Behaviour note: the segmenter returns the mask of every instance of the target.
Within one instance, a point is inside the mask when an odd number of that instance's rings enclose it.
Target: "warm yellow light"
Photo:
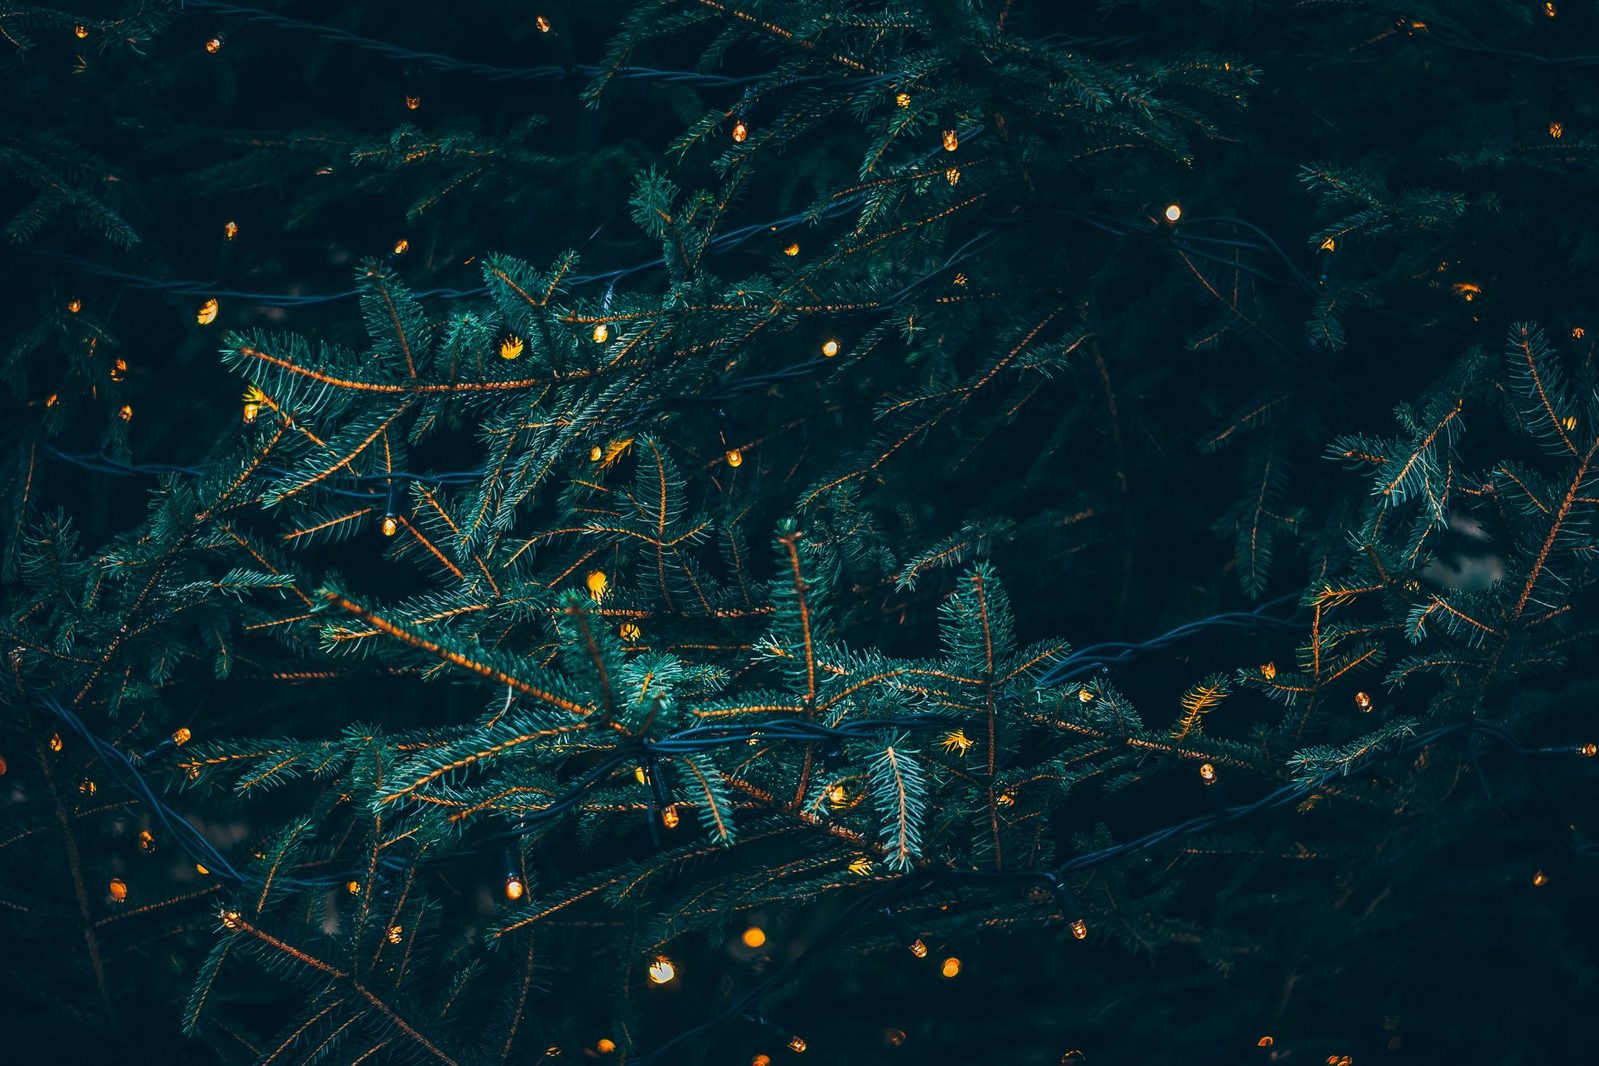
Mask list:
[[[883,1032],[883,1040],[884,1044],[890,1047],[900,1047],[907,1041],[907,1035],[904,1030],[896,1028],[886,1028]]]
[[[1561,421],[1562,426],[1567,432],[1575,430],[1578,422],[1577,415],[1566,415]]]
[[[1589,742],[1580,746],[1578,752],[1581,756],[1592,758],[1599,754],[1599,745],[1593,742]],[[59,743],[53,743],[54,750],[59,750]]]
[[[603,452],[600,446],[596,445],[591,448],[589,456],[591,462],[600,462],[603,456]]]
[[[607,324],[602,322],[597,324],[592,331],[592,338],[595,343],[603,344],[607,342],[609,337],[609,328]]]
[[[1094,699],[1094,693],[1086,687],[1079,690],[1078,697],[1081,703],[1087,704]]]
[[[960,973],[961,966],[960,960],[956,957],[951,956],[943,960],[940,970],[943,977],[948,978],[954,978]]]
[[[945,177],[948,184],[952,186],[958,184],[961,178],[961,170],[957,167],[948,167],[945,172]]]
[[[787,1043],[787,1047],[793,1052],[797,1054],[806,1052],[808,1046],[805,1040],[797,1034],[790,1037]]]
[[[203,876],[209,875],[210,872],[208,868],[201,864],[197,863],[196,862],[195,867],[197,873]]]
[[[1000,807],[1009,807],[1014,805],[1016,801],[1014,793],[1009,790],[1000,794],[996,799],[996,805]]]
[[[1262,1035],[1257,1042],[1257,1046],[1265,1048],[1273,1046],[1274,1042],[1273,1037],[1269,1035]]]
[[[524,351],[525,343],[522,338],[514,334],[510,334],[499,344],[498,353],[501,358],[508,361],[518,359]]]
[[[897,106],[901,108],[908,108],[912,99],[908,92],[901,91],[896,95],[895,100]]]
[[[791,257],[799,255],[800,245],[796,242],[794,242],[785,247],[784,254]]]
[[[1268,661],[1260,666],[1261,676],[1267,680],[1271,680],[1275,678],[1277,674],[1277,669],[1274,662]]]
[[[1086,924],[1084,920],[1079,918],[1073,920],[1070,924],[1070,930],[1074,938],[1081,940],[1086,939],[1088,932]]]
[[[1199,774],[1203,782],[1208,785],[1214,783],[1217,778],[1217,773],[1213,764],[1207,762],[1200,765]]]
[[[1549,879],[1542,870],[1537,870],[1532,879],[1532,884],[1536,887],[1541,887],[1547,884]]]
[[[602,1038],[596,1042],[595,1048],[599,1054],[610,1054],[614,1052],[617,1047],[616,1043],[608,1038]]]
[[[918,938],[911,942],[909,949],[913,955],[918,958],[925,958],[928,953],[928,949],[925,943],[922,939]]]
[[[125,404],[119,408],[118,415],[121,420],[125,422],[129,422],[133,416],[133,410],[131,405]]]
[[[750,948],[758,948],[766,943],[766,935],[764,930],[757,926],[751,926],[743,932],[741,938],[744,945]]]
[[[109,372],[110,379],[114,382],[119,383],[125,380],[127,368],[127,363],[125,359],[121,358],[116,358],[111,365]]]
[[[1550,121],[1548,128],[1549,136],[1553,139],[1560,139],[1563,135],[1563,124],[1558,121]]]
[[[70,300],[66,306],[68,311],[75,314],[80,312],[82,305],[81,300],[75,298]]]
[[[400,944],[403,934],[403,927],[400,925],[392,925],[387,932],[387,939],[390,944]]]
[[[345,888],[348,894],[352,895],[359,895],[361,890],[361,886],[359,882],[355,880],[351,880],[346,883]]]
[[[873,861],[868,857],[864,856],[860,856],[852,860],[848,868],[850,872],[858,876],[867,876],[871,874],[874,866]]]
[[[406,253],[409,248],[409,243],[407,238],[399,238],[393,246],[393,255],[400,255]]]
[[[1452,285],[1452,290],[1466,302],[1471,302],[1483,292],[1479,285],[1469,282],[1457,282]]]
[[[203,303],[196,316],[197,324],[208,325],[215,321],[219,312],[219,304],[216,298],[211,298]]]
[[[952,284],[958,287],[965,287],[969,280],[967,275],[963,272],[957,272],[952,279]]]
[[[112,900],[119,903],[125,901],[128,891],[125,882],[119,878],[112,878],[109,883],[108,890]]]
[[[827,339],[821,347],[822,354],[826,357],[830,358],[836,356],[840,350],[840,343],[835,339]]]
[[[1320,249],[1329,252],[1334,252],[1336,249],[1336,241],[1334,237],[1328,235],[1320,244]]]
[[[538,15],[535,19],[535,26],[540,33],[550,33],[552,26],[550,19],[544,15]]]
[[[743,458],[740,449],[729,449],[725,454],[725,459],[728,466],[736,468],[742,464]]]
[[[224,228],[224,233],[225,239],[231,241],[235,239],[239,232],[239,228],[236,222],[230,220],[225,223]]]
[[[1546,0],[1544,7],[1545,13],[1547,17],[1552,18],[1556,17],[1557,13],[1557,9],[1555,4],[1549,0]]]
[[[217,54],[221,49],[223,45],[223,41],[221,37],[213,37],[205,42],[205,50],[210,54]]]
[[[1585,336],[1585,332],[1584,328],[1580,326],[1572,327],[1571,334],[1573,339],[1581,340]]]
[[[386,537],[391,537],[395,535],[399,527],[399,523],[397,517],[393,515],[386,515],[382,520],[380,524],[381,533]]]
[[[187,743],[192,738],[192,734],[189,728],[185,727],[181,727],[172,733],[171,738],[175,745],[180,747]]]
[[[665,828],[670,829],[674,829],[680,824],[681,818],[677,810],[675,805],[664,808],[662,812],[662,822]]]
[[[153,834],[148,830],[141,830],[138,837],[138,842],[141,849],[148,852],[153,851],[155,846]]]
[[[92,796],[97,792],[97,784],[91,779],[86,779],[80,782],[79,789],[80,793],[87,795]]]
[[[664,985],[675,979],[676,975],[675,965],[667,956],[660,955],[652,962],[647,971],[650,982],[659,985]]]
[[[518,878],[513,875],[507,879],[505,887],[505,895],[508,900],[515,901],[520,899],[524,895],[525,889],[524,885]]]
[[[758,1053],[751,1060],[751,1066],[770,1066],[771,1062],[771,1057],[763,1053]]]
[[[1182,213],[1182,209],[1180,205],[1176,203],[1171,203],[1165,209],[1164,216],[1168,222],[1176,223],[1181,217]]]
[[[593,570],[586,575],[586,586],[592,599],[599,601],[605,596],[608,590],[608,577],[602,570]]]
[[[635,766],[634,775],[637,782],[641,784],[648,784],[650,779],[648,771],[643,765]]]
[[[839,783],[831,787],[828,794],[828,801],[834,808],[843,808],[849,804],[849,794],[845,784]]]
[[[743,120],[737,120],[734,125],[731,132],[732,139],[736,143],[742,143],[747,139],[748,133],[748,128],[746,124]]]
[[[1354,700],[1358,709],[1363,712],[1371,712],[1373,705],[1373,701],[1371,696],[1365,691],[1360,691],[1355,694]]]
[[[620,638],[626,641],[638,641],[641,636],[641,631],[639,626],[632,622],[627,622],[620,626],[618,631]]]
[[[226,910],[222,912],[221,917],[224,927],[230,930],[235,930],[239,928],[241,923],[241,917],[238,911]]]
[[[408,95],[405,99],[405,105],[408,110],[417,110],[420,105],[420,96]]]
[[[959,145],[959,139],[957,133],[954,129],[943,130],[942,139],[943,148],[947,151],[952,152],[956,151]]]
[[[75,36],[80,39],[85,39],[90,34],[88,29],[85,25],[79,24],[74,27]]]
[[[54,733],[47,744],[52,752],[59,752],[63,750],[63,741],[59,733]]]

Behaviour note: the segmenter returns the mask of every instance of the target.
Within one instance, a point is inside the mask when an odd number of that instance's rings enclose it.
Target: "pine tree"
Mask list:
[[[1599,408],[1593,353],[1592,57],[1573,49],[1599,17],[1561,5],[1020,4],[1011,0],[618,0],[584,5],[260,9],[196,0],[84,12],[0,3],[13,102],[0,124],[9,260],[0,577],[10,678],[0,699],[0,903],[12,1047],[30,1061],[104,1054],[164,1062],[924,1062],[1580,1061],[1594,993],[1591,674]]]

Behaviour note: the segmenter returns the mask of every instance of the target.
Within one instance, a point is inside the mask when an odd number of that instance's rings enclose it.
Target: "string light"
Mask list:
[[[1458,282],[1451,285],[1452,290],[1466,302],[1472,302],[1481,294],[1482,290],[1480,286],[1471,282]]]
[[[89,33],[88,27],[82,24],[79,24],[74,27],[74,33],[77,38],[81,39],[85,39],[88,37]]]
[[[786,256],[793,257],[798,255],[800,250],[800,245],[795,241],[784,248],[784,253]]]
[[[202,864],[196,862],[195,869],[198,875],[207,876],[211,873],[208,868]]]
[[[1094,699],[1094,695],[1092,691],[1085,687],[1079,690],[1078,695],[1080,703],[1086,704],[1090,702]]]
[[[668,829],[674,829],[678,827],[681,819],[675,805],[666,807],[662,812],[661,816],[664,827]]]
[[[736,143],[742,143],[748,138],[748,127],[744,121],[741,119],[736,121],[732,129],[731,134],[732,140]]]
[[[1560,139],[1563,135],[1563,124],[1558,121],[1550,121],[1548,128],[1549,136],[1553,139]]]
[[[734,468],[738,467],[744,462],[740,449],[729,449],[725,454],[725,459],[728,466]]]
[[[138,836],[138,843],[141,850],[147,853],[155,851],[155,846],[153,834],[148,830],[141,830]]]
[[[403,934],[403,927],[397,924],[390,927],[387,932],[387,939],[390,944],[400,944]]]
[[[676,971],[674,963],[665,955],[657,955],[647,970],[647,974],[650,982],[657,985],[664,985],[676,979]]]
[[[361,894],[361,886],[359,882],[355,880],[350,880],[345,884],[345,889],[348,894],[353,896]]]
[[[1533,876],[1532,883],[1535,887],[1542,887],[1548,883],[1549,877],[1541,870],[1537,870]]]
[[[1371,696],[1365,691],[1360,691],[1355,694],[1354,701],[1358,709],[1363,712],[1371,712],[1373,705],[1373,701]]]
[[[410,246],[408,239],[401,237],[393,246],[393,255],[403,255],[408,251]]]
[[[236,930],[240,927],[241,919],[239,912],[231,910],[224,910],[221,914],[221,919],[224,927],[230,930]]]
[[[741,939],[745,946],[753,949],[763,946],[767,939],[764,930],[758,926],[751,926],[742,932]]]
[[[1273,1037],[1269,1035],[1262,1035],[1257,1041],[1257,1047],[1267,1048],[1272,1047],[1274,1043]]]
[[[886,1046],[893,1047],[898,1047],[903,1046],[907,1039],[907,1035],[904,1030],[896,1028],[887,1028],[883,1030],[883,1041]]]
[[[763,1053],[757,1053],[751,1060],[751,1066],[770,1066],[771,1062],[771,1057]]]
[[[516,901],[522,898],[525,891],[525,887],[522,882],[514,873],[507,877],[504,892],[506,898],[511,901]]]
[[[586,586],[592,599],[597,602],[604,598],[608,590],[609,584],[607,575],[602,570],[593,570],[586,575]]]
[[[1083,919],[1079,918],[1071,921],[1069,928],[1074,938],[1081,940],[1087,939],[1088,931],[1086,923]]]
[[[896,94],[895,101],[896,105],[901,108],[909,108],[911,101],[911,97],[908,92],[902,91]]]
[[[186,727],[180,727],[170,735],[174,744],[180,747],[187,743],[193,737],[190,729]]]
[[[940,970],[942,976],[946,978],[954,978],[959,974],[961,967],[960,960],[956,957],[952,956],[943,960]]]
[[[1014,792],[1007,790],[999,795],[995,801],[996,805],[1000,807],[1009,807],[1014,805],[1016,801]]]
[[[637,782],[641,784],[648,784],[650,779],[648,771],[643,765],[635,766],[634,775]]]
[[[522,338],[514,334],[510,334],[499,344],[498,353],[501,358],[508,361],[517,359],[523,354],[525,343]]]
[[[48,743],[50,751],[60,753],[63,749],[63,741],[59,733],[54,733]]]
[[[1592,758],[1599,755],[1599,745],[1593,742],[1589,742],[1580,746],[1578,750],[1578,754],[1584,757]]]
[[[118,411],[118,417],[125,422],[130,422],[133,416],[133,408],[128,404],[123,404]]]
[[[952,152],[957,150],[959,146],[959,139],[956,130],[952,129],[943,130],[942,137],[942,144],[945,151]]]
[[[393,537],[397,532],[399,525],[397,517],[393,514],[389,514],[384,516],[380,524],[380,529],[384,537]]]
[[[626,641],[639,641],[641,634],[640,626],[632,622],[626,622],[621,625],[618,631],[620,638]]]
[[[540,33],[549,33],[553,27],[548,17],[542,14],[535,17],[535,26]]]
[[[597,1052],[603,1055],[613,1053],[617,1047],[616,1043],[608,1038],[602,1038],[596,1042],[595,1048]]]
[[[1319,248],[1324,251],[1331,252],[1336,251],[1336,239],[1332,236],[1328,236],[1321,241]]]
[[[1204,762],[1199,768],[1199,774],[1203,782],[1208,785],[1214,784],[1217,779],[1217,773],[1215,767],[1210,762]]]
[[[108,888],[109,894],[112,900],[118,903],[125,901],[128,891],[126,884],[121,878],[112,878],[109,883]]]
[[[408,110],[417,110],[420,105],[420,96],[409,95],[405,97],[405,105]]]
[[[1274,662],[1268,661],[1260,666],[1260,670],[1262,677],[1266,680],[1273,680],[1277,674],[1277,669]]]
[[[66,306],[69,313],[77,314],[81,311],[82,303],[80,299],[74,298],[68,301]]]
[[[840,350],[840,343],[835,339],[827,339],[821,347],[822,354],[826,357],[831,358],[837,355]]]
[[[1557,9],[1555,4],[1547,0],[1544,6],[1544,10],[1547,17],[1552,18],[1557,17]]]
[[[796,1034],[791,1036],[786,1045],[789,1050],[797,1054],[804,1053],[807,1049],[808,1045],[804,1038]]]
[[[596,445],[591,447],[589,458],[591,462],[599,462],[603,457],[603,452],[600,446]]]
[[[1175,202],[1168,205],[1164,211],[1164,217],[1170,223],[1175,223],[1180,220],[1182,213],[1181,205]]]
[[[836,783],[830,789],[828,795],[828,801],[834,808],[843,808],[849,805],[849,791],[843,783]]]
[[[910,943],[909,950],[916,958],[925,958],[928,953],[928,949],[923,939],[917,938]]]
[[[112,364],[109,373],[110,378],[114,383],[119,383],[125,380],[127,368],[127,363],[125,359],[121,358],[116,358]]]
[[[948,184],[953,186],[959,183],[961,176],[960,168],[951,166],[945,170],[945,177]]]
[[[207,325],[215,321],[219,312],[219,304],[217,299],[211,298],[204,302],[197,313],[196,318],[198,324]]]
[[[80,793],[85,795],[92,796],[97,792],[97,785],[95,781],[91,779],[85,779],[80,782],[79,789]]]
[[[235,240],[239,232],[239,227],[235,221],[229,220],[224,224],[224,239],[230,241]]]
[[[592,338],[595,343],[601,344],[606,343],[609,337],[609,328],[607,324],[602,322],[597,324],[592,331]]]
[[[214,55],[220,52],[224,42],[222,36],[216,36],[206,41],[204,47],[207,53]]]

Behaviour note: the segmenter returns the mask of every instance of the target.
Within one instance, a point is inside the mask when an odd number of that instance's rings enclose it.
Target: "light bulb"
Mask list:
[[[732,139],[736,143],[742,143],[747,139],[748,133],[748,128],[743,120],[737,120],[734,125],[731,132]]]
[[[675,979],[676,975],[675,965],[667,956],[659,955],[654,960],[649,967],[647,972],[649,981],[658,985],[664,985]]]
[[[636,641],[640,639],[641,633],[640,627],[636,624],[628,621],[620,626],[618,631],[620,638],[626,641]]]
[[[925,943],[922,939],[918,938],[911,942],[909,949],[915,958],[925,958],[928,953],[928,949]]]
[[[751,926],[743,932],[741,939],[745,946],[752,948],[758,948],[766,943],[766,935],[764,930],[757,926]]]
[[[1171,203],[1164,209],[1164,216],[1168,222],[1175,223],[1181,218],[1182,213],[1182,209],[1180,205],[1176,203]]]
[[[951,956],[943,960],[940,971],[943,977],[948,978],[954,978],[959,974],[961,967],[960,960],[956,957]]]
[[[219,303],[214,297],[204,302],[196,315],[197,324],[208,325],[215,321],[219,312]]]
[[[123,880],[119,878],[112,878],[109,883],[108,887],[109,895],[113,901],[120,903],[126,899],[128,892],[127,886]]]
[[[840,343],[835,339],[827,339],[821,347],[822,354],[826,357],[831,358],[837,355],[840,350]]]
[[[504,891],[507,899],[513,901],[519,900],[524,894],[525,888],[522,882],[513,874],[508,877],[506,882]]]
[[[741,466],[743,459],[740,449],[729,449],[725,454],[725,459],[728,466],[735,468]]]
[[[592,337],[595,343],[603,344],[609,339],[609,329],[607,324],[602,322],[596,325],[592,332]]]
[[[1199,774],[1203,782],[1208,785],[1215,783],[1217,779],[1217,773],[1213,764],[1207,762],[1200,765],[1199,770]]]
[[[1072,920],[1069,927],[1074,938],[1081,940],[1087,939],[1088,931],[1085,921],[1080,918]]]
[[[943,130],[942,139],[943,148],[947,151],[952,152],[956,151],[959,145],[959,140],[957,132],[953,129]]]
[[[397,517],[391,514],[385,516],[382,520],[380,526],[382,534],[386,537],[393,537],[397,532],[399,525]]]
[[[180,727],[170,735],[174,744],[181,747],[188,742],[192,738],[192,734],[189,728],[185,727]]]

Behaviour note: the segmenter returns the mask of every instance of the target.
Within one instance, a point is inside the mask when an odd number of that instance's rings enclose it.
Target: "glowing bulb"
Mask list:
[[[1578,752],[1581,756],[1592,758],[1599,754],[1599,745],[1593,742],[1589,742],[1580,746]],[[59,751],[59,746],[54,749]]]
[[[649,981],[658,985],[664,985],[675,979],[676,975],[675,965],[667,956],[659,955],[654,960],[649,967],[647,972]]]
[[[204,302],[196,315],[197,324],[208,325],[215,321],[219,312],[219,303],[214,297]]]
[[[405,97],[405,105],[408,110],[417,110],[420,105],[420,96],[409,95]]]
[[[1207,762],[1200,765],[1199,772],[1201,779],[1207,785],[1212,784],[1216,781],[1217,775],[1215,767],[1211,763]]]
[[[736,468],[742,464],[743,458],[740,450],[736,449],[730,449],[725,454],[725,459],[728,466]]]
[[[762,1053],[754,1056],[751,1060],[751,1066],[771,1066],[771,1057]]]
[[[603,456],[603,452],[600,446],[596,445],[590,449],[589,458],[591,462],[600,462]]]
[[[907,1035],[905,1031],[897,1028],[888,1028],[883,1031],[883,1038],[884,1044],[890,1047],[900,1047],[907,1041]]]
[[[1268,1048],[1274,1045],[1274,1040],[1272,1036],[1268,1035],[1262,1035],[1257,1042],[1258,1047]]]
[[[397,517],[391,514],[384,517],[381,522],[380,527],[382,534],[386,537],[393,537],[397,532],[399,525]]]
[[[127,887],[124,881],[119,878],[111,878],[108,888],[109,894],[113,901],[120,903],[126,899],[128,891]]]
[[[747,139],[748,133],[748,128],[743,120],[738,120],[733,127],[731,133],[732,138],[735,143],[742,143]]]
[[[761,947],[766,941],[766,935],[763,929],[757,926],[751,926],[742,933],[741,939],[745,946],[753,949]]]
[[[806,1041],[800,1036],[796,1034],[790,1037],[786,1046],[793,1052],[797,1054],[804,1053],[808,1046]]]
[[[662,812],[662,822],[666,829],[675,829],[680,823],[680,816],[675,806],[668,806]]]
[[[360,894],[361,886],[359,882],[355,880],[351,880],[346,883],[345,888],[346,892],[352,896]]]
[[[948,184],[953,186],[959,183],[961,176],[961,170],[957,167],[948,167],[945,172],[945,177]]]
[[[1557,13],[1556,5],[1552,2],[1546,2],[1544,6],[1545,13],[1547,17],[1552,18],[1556,17]]]
[[[230,220],[225,223],[224,228],[224,235],[226,240],[231,241],[235,239],[239,232],[239,228],[236,222]]]
[[[387,939],[390,944],[400,944],[403,934],[403,927],[400,925],[394,925],[389,928],[387,932]]]
[[[1260,671],[1263,678],[1267,680],[1271,680],[1275,678],[1277,674],[1277,669],[1274,662],[1268,661],[1260,666]]]
[[[223,45],[223,40],[219,35],[206,41],[204,47],[206,52],[214,55],[220,52]]]
[[[171,734],[171,738],[175,745],[180,747],[187,743],[192,738],[192,734],[189,728],[185,727],[180,727]]]
[[[247,402],[243,404],[242,413],[242,418],[245,423],[252,423],[257,420],[260,410],[260,404],[253,402]]]
[[[133,416],[133,410],[131,405],[125,404],[119,408],[118,415],[121,420],[125,422],[129,422]]]
[[[940,971],[943,977],[948,978],[954,978],[959,974],[961,967],[960,960],[956,957],[951,956],[943,960]]]
[[[868,876],[872,873],[874,865],[871,859],[866,856],[860,856],[852,860],[848,868],[851,873],[863,877]]]
[[[1549,880],[1547,876],[1542,870],[1537,870],[1532,879],[1532,884],[1536,887],[1541,887],[1547,884]]]
[[[89,35],[89,30],[85,25],[79,24],[74,27],[74,33],[77,38],[84,39]]]
[[[504,891],[507,899],[513,901],[519,900],[524,894],[525,888],[522,882],[514,875],[507,878]]]
[[[952,152],[956,151],[959,145],[959,141],[957,133],[954,129],[943,130],[942,139],[943,148],[947,151]]]
[[[617,1046],[614,1041],[607,1038],[602,1038],[596,1042],[595,1048],[599,1054],[611,1054],[616,1050]]]
[[[1336,239],[1332,236],[1327,236],[1320,244],[1320,249],[1324,251],[1331,252],[1336,251]]]
[[[791,257],[799,255],[800,245],[795,241],[784,248],[784,254]]]
[[[1164,216],[1168,222],[1175,223],[1181,218],[1182,212],[1181,206],[1176,203],[1171,203],[1164,209]]]
[[[637,782],[641,784],[648,784],[650,779],[647,769],[643,765],[635,766],[634,775]]]
[[[1563,124],[1558,121],[1550,121],[1548,128],[1549,136],[1553,139],[1560,139],[1563,135]]]
[[[151,852],[155,849],[154,836],[149,830],[142,830],[138,837],[138,844],[142,851]]]
[[[586,575],[586,585],[592,599],[599,601],[607,594],[609,581],[607,576],[602,570],[593,570]]]
[[[230,930],[236,930],[240,927],[241,919],[239,912],[230,910],[226,910],[222,912],[221,917],[224,927]]]
[[[1363,712],[1370,712],[1373,706],[1373,701],[1371,696],[1364,691],[1360,691],[1355,694],[1354,700],[1358,709]]]
[[[63,750],[63,741],[59,733],[54,733],[47,744],[52,752],[59,752]]]
[[[928,949],[923,939],[917,938],[910,943],[909,950],[916,958],[925,958],[928,953]]]
[[[911,101],[911,95],[907,92],[902,91],[896,94],[895,101],[897,106],[901,108],[908,108]]]
[[[835,339],[827,339],[821,347],[822,354],[826,357],[831,358],[837,355],[840,350],[840,343]]]
[[[592,332],[592,338],[595,343],[601,344],[606,343],[609,337],[609,329],[607,324],[602,322],[596,325]]]
[[[201,864],[197,863],[195,865],[196,872],[200,875],[203,876],[209,875],[210,872],[208,868]]]
[[[74,298],[69,301],[66,306],[68,311],[75,314],[81,311],[82,304],[81,300]]]
[[[1000,794],[996,799],[996,805],[1000,807],[1009,807],[1014,805],[1016,801],[1014,793],[1009,790]]]
[[[499,355],[502,359],[510,361],[519,358],[524,351],[525,343],[518,335],[511,334],[501,341],[498,350]]]
[[[535,19],[535,26],[540,33],[549,33],[553,27],[548,17],[539,14]]]
[[[400,238],[393,246],[393,255],[401,255],[407,252],[410,246],[407,238]]]
[[[119,383],[125,380],[127,368],[127,361],[121,357],[114,360],[109,372],[109,376],[113,382]]]
[[[632,622],[627,622],[620,626],[618,631],[620,638],[626,641],[638,641],[641,636],[641,631],[639,626]]]
[[[1081,703],[1088,703],[1093,700],[1094,694],[1086,687],[1079,690],[1078,697]]]
[[[1074,938],[1081,940],[1087,939],[1088,931],[1085,921],[1079,918],[1072,921],[1069,927]]]
[[[832,786],[828,794],[828,801],[833,807],[840,808],[847,806],[849,802],[849,795],[848,790],[844,784],[840,783]]]

